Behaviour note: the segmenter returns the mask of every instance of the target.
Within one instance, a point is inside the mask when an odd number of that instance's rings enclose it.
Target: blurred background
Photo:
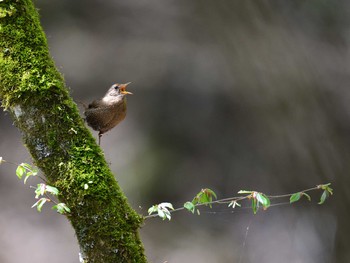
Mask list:
[[[350,262],[348,239],[350,228],[349,160],[350,154],[349,52],[350,42],[349,20],[350,2],[346,0],[325,1],[252,1],[225,0],[219,1],[187,0],[169,1],[142,0],[100,1],[36,0],[53,58],[64,77],[74,100],[88,102],[102,96],[113,83],[133,82],[128,89],[135,94],[128,97],[128,116],[118,127],[103,136],[101,146],[110,165],[132,206],[140,213],[145,214],[151,205],[166,201],[180,207],[204,187],[212,188],[220,198],[235,196],[240,189],[255,190],[270,194],[282,194],[294,192],[323,183],[332,183],[335,193],[323,206],[317,205],[319,194],[313,195],[312,202],[302,201],[294,205],[279,205],[254,215],[249,208],[233,210],[223,206],[203,210],[200,216],[184,212],[175,213],[170,223],[157,218],[147,220],[140,232],[150,262],[219,262],[302,263]],[[35,201],[33,190],[16,178],[14,166],[5,164],[0,166],[0,262],[7,263],[27,262],[78,262],[78,247],[73,230],[68,221],[46,207],[41,214],[30,208]],[[0,117],[0,156],[9,161],[18,162],[32,162],[22,143],[20,135],[7,112],[1,112]],[[29,184],[36,185],[33,179]]]

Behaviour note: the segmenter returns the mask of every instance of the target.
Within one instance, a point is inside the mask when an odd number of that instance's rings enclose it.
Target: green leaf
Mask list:
[[[291,195],[290,200],[290,204],[295,202],[299,201],[302,196],[304,196],[310,201],[311,201],[311,197],[307,194],[303,192],[299,192],[297,193],[293,193],[295,194]]]
[[[32,175],[30,174],[27,173],[27,174],[24,180],[24,184],[26,184],[27,179]]]
[[[237,193],[240,194],[252,194],[254,191],[241,190]]]
[[[23,179],[22,178],[25,174],[26,176],[24,180],[24,184],[26,183],[27,179],[31,176],[36,176],[38,172],[38,169],[36,168],[34,168],[30,165],[26,163],[22,163],[17,167],[16,171],[16,175],[17,175],[19,179]]]
[[[258,209],[257,199],[255,198],[250,199],[252,200],[252,209],[254,214],[256,214]]]
[[[187,201],[184,205],[184,208],[193,213],[195,212],[195,205],[193,203],[188,201],[188,203]]]
[[[16,170],[16,174],[19,179],[22,179],[23,175],[26,173],[26,169],[21,165],[19,165]]]
[[[256,192],[256,198],[258,202],[262,205],[264,209],[267,209],[270,205],[270,201],[268,197],[264,194],[262,193]]]
[[[32,207],[32,208],[36,206],[37,207],[37,211],[40,212],[41,212],[43,206],[47,201],[51,201],[49,199],[45,198],[40,198]]]
[[[320,200],[318,204],[320,204],[320,205],[324,203],[329,196],[329,192],[326,190],[324,190],[320,198]]]
[[[215,199],[217,198],[216,193],[212,190],[208,188],[204,188],[206,189],[203,189],[196,195],[192,201],[192,204],[195,205],[198,203],[201,204],[206,204],[210,206],[211,208],[211,204],[210,204],[213,200],[213,196]]]
[[[46,189],[46,185],[43,183],[39,183],[41,184],[37,184],[37,189],[36,187],[35,194],[36,194],[35,198],[37,198],[41,195],[44,195]]]
[[[71,211],[67,206],[65,203],[58,203],[58,204],[53,206],[52,209],[61,214],[63,214],[70,213]]]
[[[53,195],[57,196],[59,194],[59,190],[55,187],[48,185],[46,185],[46,191]]]
[[[331,195],[333,194],[333,189],[330,187],[328,187],[332,184],[331,183],[327,183],[329,184],[318,185],[318,188],[322,188],[320,189],[325,190]]]
[[[297,192],[299,193],[294,193],[290,198],[290,204],[294,202],[295,202],[299,201],[302,195],[302,192]]]
[[[203,204],[211,202],[210,201],[210,197],[203,193],[200,197],[199,202],[199,203]]]
[[[203,193],[212,199],[213,196],[216,200],[217,198],[216,193],[212,190],[208,188],[206,188],[201,191],[205,192]]]
[[[307,193],[302,192],[303,197],[304,196],[309,200],[307,201],[311,201],[311,199],[310,195],[306,194]]]
[[[158,208],[158,205],[154,205],[148,209],[148,214],[150,215],[155,212],[157,212]]]

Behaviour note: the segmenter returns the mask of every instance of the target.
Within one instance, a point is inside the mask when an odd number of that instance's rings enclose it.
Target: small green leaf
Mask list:
[[[241,190],[237,193],[240,194],[252,194],[254,191]]]
[[[26,184],[27,179],[30,177],[30,173],[29,175],[28,172],[24,180],[24,184]]]
[[[203,204],[211,202],[210,201],[210,197],[205,194],[203,194],[200,196],[199,203]]]
[[[268,197],[264,194],[262,193],[256,192],[256,198],[258,202],[262,205],[264,209],[267,209],[270,205],[270,201]]]
[[[53,195],[57,196],[59,194],[59,190],[55,187],[48,185],[46,185],[46,191]]]
[[[193,213],[195,212],[195,205],[193,203],[188,201],[188,203],[187,201],[184,205],[184,208]]]
[[[22,163],[17,167],[16,171],[16,175],[17,175],[19,179],[23,179],[22,178],[25,174],[26,176],[24,180],[24,184],[26,183],[27,179],[31,176],[36,176],[38,172],[38,169],[36,168],[34,168],[30,165],[26,163]]]
[[[203,193],[209,197],[215,197],[213,198],[217,199],[216,193],[212,190],[208,188],[206,188],[201,191],[205,192]]]
[[[36,168],[35,167],[32,171],[32,175],[35,176],[38,174],[39,170]]]
[[[310,195],[306,194],[307,193],[302,192],[303,197],[304,196],[309,200],[307,201],[311,201],[311,199]]]
[[[300,192],[296,193],[295,192],[292,196],[291,194],[290,200],[290,204],[294,202],[295,202],[299,201],[302,195],[302,193]]]
[[[150,215],[155,212],[157,212],[158,208],[158,205],[154,205],[148,209],[148,214]]]
[[[63,214],[70,213],[71,211],[67,206],[65,203],[58,203],[58,204],[53,206],[52,209],[61,214]]]
[[[195,205],[198,204],[198,197],[197,196],[193,198],[192,203],[193,204]]]
[[[290,204],[295,202],[299,201],[302,196],[304,196],[310,201],[311,201],[311,197],[307,194],[303,192],[299,192],[297,193],[293,193],[295,194],[291,195],[290,200]]]
[[[46,189],[46,185],[43,183],[39,183],[41,184],[37,184],[37,189],[36,187],[35,194],[36,194],[35,198],[37,198],[41,195],[44,195]]]
[[[49,199],[45,198],[40,198],[32,207],[32,208],[36,206],[37,207],[37,211],[40,212],[41,212],[43,206],[47,201],[51,201]]]
[[[320,200],[318,204],[320,204],[320,205],[324,203],[329,196],[329,194],[327,190],[324,190],[320,198]]]
[[[327,183],[329,184],[318,185],[318,188],[322,188],[320,189],[325,190],[331,195],[333,194],[333,189],[330,187],[328,187],[332,184],[331,183]]]
[[[252,209],[254,214],[256,214],[258,209],[257,199],[255,198],[250,199],[252,200]]]
[[[216,193],[212,190],[208,188],[204,188],[206,189],[203,189],[196,195],[192,201],[192,204],[195,205],[199,203],[200,204],[206,204],[210,206],[211,208],[211,204],[210,204],[213,200],[213,196],[215,199],[217,198]]]
[[[19,165],[16,170],[16,174],[19,179],[22,179],[23,176],[26,172],[25,168],[21,165]]]

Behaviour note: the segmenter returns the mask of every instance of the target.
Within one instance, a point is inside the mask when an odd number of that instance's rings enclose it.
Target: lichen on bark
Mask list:
[[[102,151],[96,144],[95,140],[85,125],[75,104],[70,97],[62,76],[55,67],[49,53],[45,35],[41,27],[37,12],[31,0],[5,0],[0,2],[0,98],[4,109],[10,112],[15,124],[22,131],[23,140],[33,158],[34,163],[43,171],[49,184],[57,187],[60,191],[59,199],[67,204],[71,211],[67,217],[75,230],[82,254],[86,262],[146,262],[143,247],[138,235],[138,230],[143,220],[128,204],[126,198],[118,185],[105,160]]]

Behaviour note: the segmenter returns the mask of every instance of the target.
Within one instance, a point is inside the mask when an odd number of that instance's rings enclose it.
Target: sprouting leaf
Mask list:
[[[258,206],[257,199],[255,198],[250,199],[252,200],[252,209],[254,214],[256,214],[258,209]]]
[[[268,197],[264,194],[262,193],[256,192],[256,195],[255,196],[258,202],[262,205],[264,209],[267,209],[270,205],[270,201]]]
[[[154,205],[148,209],[148,214],[150,215],[158,210],[158,205]]]
[[[51,201],[49,199],[45,198],[41,198],[31,207],[34,208],[32,207],[37,207],[37,211],[40,212],[41,212],[43,206],[47,201]]]
[[[201,194],[199,199],[199,203],[203,204],[211,202],[210,201],[210,197],[204,193],[202,194]]]
[[[232,200],[228,205],[228,207],[232,207],[234,209],[236,206],[241,207],[241,206],[236,200]]]
[[[55,187],[48,185],[46,185],[46,191],[53,195],[57,196],[59,194],[59,190]]]
[[[162,218],[163,220],[167,217],[166,216],[163,210],[159,209],[158,210],[158,216]]]
[[[206,195],[209,197],[215,197],[213,198],[217,199],[216,193],[212,190],[208,188],[206,188],[202,190],[205,194]]]
[[[184,208],[193,213],[195,212],[195,205],[193,203],[188,201],[188,203],[187,201],[184,205]]]
[[[70,213],[71,211],[68,206],[64,203],[58,203],[58,204],[53,206],[52,209],[57,211],[58,213],[63,214]]]
[[[291,195],[290,199],[290,203],[296,202],[299,201],[302,195],[302,192],[297,192],[299,193],[293,193],[295,194]]]
[[[320,202],[317,204],[323,204],[328,197],[333,194],[333,189],[329,186],[331,185],[329,182],[328,184],[318,185],[318,188],[320,188],[324,190],[320,198]]]
[[[155,205],[154,205],[148,209],[149,216],[150,215],[156,212],[160,218],[161,217],[164,221],[166,219],[170,220],[171,218],[171,214],[169,210],[169,209],[174,210],[174,209],[171,203],[166,202]]]
[[[213,200],[213,196],[215,199],[217,198],[216,193],[212,190],[208,188],[204,188],[206,189],[203,189],[193,198],[192,203],[193,205],[200,204],[208,204],[211,208],[211,203]]]
[[[253,192],[254,191],[241,190],[237,193],[240,194],[252,194]]]
[[[44,194],[46,190],[46,185],[43,183],[39,183],[41,184],[37,184],[37,189],[36,187],[35,194],[36,194],[35,198],[37,198],[41,195],[45,195]]]
[[[169,210],[169,209],[174,210],[174,209],[171,203],[162,203],[158,205],[158,214],[163,220],[167,219],[170,220],[171,218],[171,214]]]
[[[320,200],[318,204],[323,204],[329,196],[329,192],[325,190],[324,190],[320,198]]]
[[[327,183],[329,184],[318,185],[318,188],[322,188],[320,189],[325,190],[331,195],[333,194],[333,189],[330,187],[328,187],[332,184],[331,183]]]
[[[38,169],[26,163],[22,163],[17,167],[16,172],[16,174],[20,180],[25,174],[26,176],[24,180],[24,184],[26,183],[27,179],[31,176],[36,176],[38,172]]]
[[[168,202],[164,202],[160,204],[157,206],[164,208],[162,207],[167,208],[174,210],[172,209],[174,209],[172,204]]]
[[[307,201],[311,201],[311,199],[310,195],[306,194],[307,193],[302,192],[303,197],[304,196],[309,200]]]
[[[31,174],[28,174],[28,172],[24,180],[24,184],[26,184],[27,179],[29,178]]]
[[[26,172],[26,170],[22,165],[21,163],[20,166],[19,164],[16,170],[16,174],[19,179],[22,179],[23,176]]]
[[[310,201],[311,201],[311,197],[307,194],[303,192],[298,192],[293,194],[292,194],[290,198],[290,204],[295,202],[299,201],[302,196],[304,196]]]

